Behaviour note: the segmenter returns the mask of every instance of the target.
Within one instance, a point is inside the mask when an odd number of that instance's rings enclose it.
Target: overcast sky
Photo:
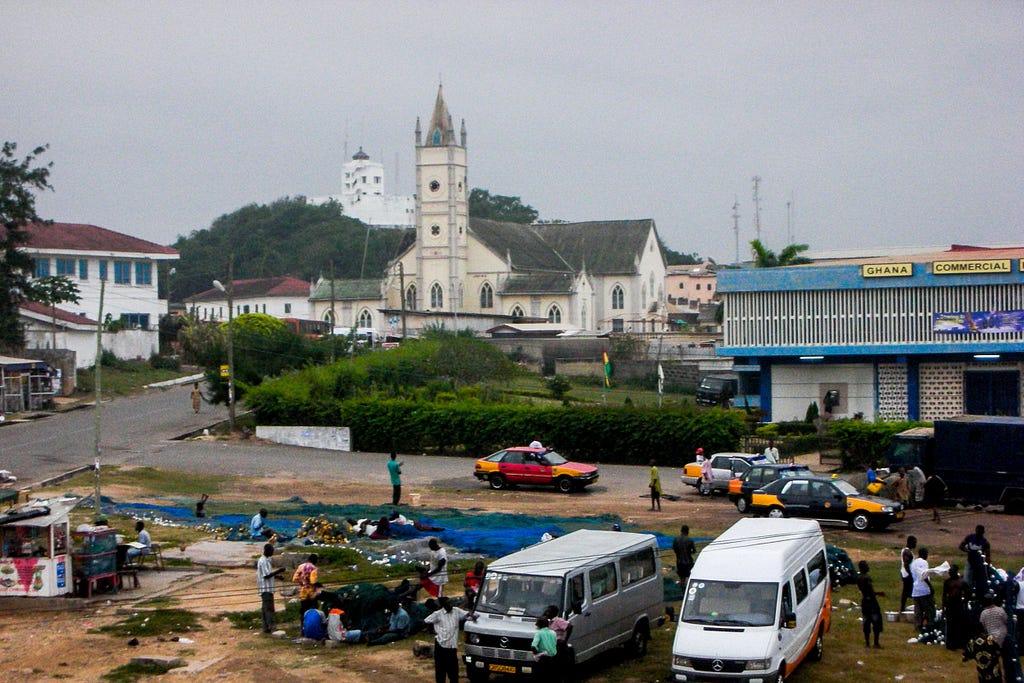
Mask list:
[[[440,77],[454,122],[467,121],[470,186],[521,197],[548,219],[584,220],[653,218],[668,247],[730,261],[735,257],[732,205],[738,200],[741,257],[755,233],[752,177],[761,176],[761,239],[775,251],[794,240],[816,249],[968,243],[1024,243],[1024,3],[1019,1],[919,2],[599,2],[592,0],[553,2],[36,2],[0,0],[3,34],[0,61],[0,137],[17,142],[21,153],[48,142],[54,192],[39,197],[38,213],[53,220],[91,223],[165,244],[245,205],[297,194],[313,196],[340,192],[340,165],[361,146],[387,166],[388,192],[413,193],[415,117],[429,120]]]

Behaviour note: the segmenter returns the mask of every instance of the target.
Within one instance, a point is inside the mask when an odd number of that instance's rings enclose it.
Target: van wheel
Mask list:
[[[487,669],[478,669],[474,667],[467,667],[467,678],[472,683],[486,683],[489,678],[489,673]]]
[[[857,513],[851,520],[851,524],[856,531],[867,531],[870,527],[870,518],[864,513]]]
[[[490,488],[494,490],[500,490],[507,489],[509,486],[507,481],[503,475],[495,473],[495,474],[490,475],[489,480]]]
[[[744,514],[749,511],[749,501],[745,497],[741,497],[736,500],[736,506],[738,511],[742,514]]]
[[[784,683],[785,662],[781,662],[778,671],[772,676],[772,680],[776,683]]]
[[[784,509],[776,506],[769,509],[766,517],[773,518],[783,518],[787,516]]]
[[[631,654],[636,657],[643,657],[647,652],[648,647],[649,635],[647,628],[642,624],[638,624],[634,629],[628,644],[628,648]]]
[[[822,661],[824,645],[823,634],[821,630],[819,630],[812,650],[809,654],[809,660],[816,662]]]
[[[573,491],[575,487],[574,483],[570,477],[564,476],[560,476],[556,481],[556,486],[559,491],[563,493],[569,493]]]

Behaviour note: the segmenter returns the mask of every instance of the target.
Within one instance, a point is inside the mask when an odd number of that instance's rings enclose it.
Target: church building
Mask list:
[[[353,287],[351,282],[336,281],[335,291],[361,291],[359,300],[346,299],[342,311],[331,307],[341,302],[327,298],[325,283],[318,283],[311,297],[313,315],[342,325],[371,326],[388,333],[398,333],[403,325],[410,332],[432,326],[482,331],[507,322],[550,322],[570,330],[635,332],[663,330],[666,322],[664,285],[666,268],[653,219],[645,219],[526,225],[470,217],[466,122],[456,131],[440,86],[432,115],[425,131],[418,117],[415,132],[416,156],[416,233],[414,243],[389,266],[375,298],[366,298],[366,287]]]

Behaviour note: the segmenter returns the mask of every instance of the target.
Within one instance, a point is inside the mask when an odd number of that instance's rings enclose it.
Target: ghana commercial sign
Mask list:
[[[886,263],[884,264],[865,264],[861,266],[861,275],[865,278],[896,277],[911,277],[913,273],[912,263]]]
[[[1011,270],[1011,259],[992,259],[988,260],[972,260],[938,261],[932,263],[932,271],[934,275],[992,274],[1009,274]]]
[[[1000,334],[1020,332],[1024,331],[1024,311],[1020,310],[1006,311],[959,312],[933,314],[933,331],[937,333],[960,334]]]

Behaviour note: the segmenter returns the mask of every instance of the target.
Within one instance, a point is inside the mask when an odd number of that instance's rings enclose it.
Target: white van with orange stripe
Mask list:
[[[821,660],[825,634],[830,628],[831,596],[824,540],[818,523],[814,520],[749,518],[740,520],[700,552],[686,587],[672,650],[672,680],[682,682],[774,683],[783,681],[804,659]]]

